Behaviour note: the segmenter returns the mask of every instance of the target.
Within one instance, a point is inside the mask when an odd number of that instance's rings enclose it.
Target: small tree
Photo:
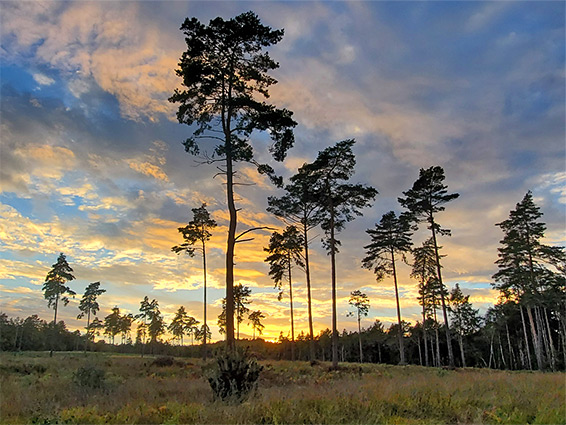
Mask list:
[[[253,339],[255,339],[255,333],[257,329],[258,335],[262,335],[263,331],[265,327],[261,322],[265,317],[265,316],[260,310],[256,310],[249,314],[248,318],[251,323],[253,331]]]
[[[349,300],[349,304],[357,310],[354,312],[349,312],[348,316],[356,315],[358,323],[358,330],[359,348],[360,362],[363,362],[363,355],[361,333],[361,316],[367,316],[370,307],[370,303],[367,295],[359,290],[351,291],[351,296]]]
[[[268,247],[263,250],[271,254],[264,260],[270,264],[269,274],[275,282],[275,287],[279,289],[278,300],[281,301],[283,294],[282,284],[283,280],[287,280],[289,284],[290,312],[291,332],[291,359],[295,361],[295,346],[293,308],[292,270],[294,263],[300,267],[305,267],[302,256],[303,244],[303,237],[294,226],[288,226],[282,234],[275,232],[271,236]]]
[[[115,342],[115,335],[119,334],[120,332],[121,317],[119,308],[116,306],[112,309],[112,313],[104,318],[104,334],[109,336],[113,345]]]
[[[408,191],[404,192],[405,198],[398,199],[401,205],[407,208],[412,218],[418,222],[428,222],[428,228],[432,233],[432,237],[435,253],[437,276],[440,286],[444,287],[442,279],[440,257],[438,248],[437,235],[441,235],[450,236],[450,230],[442,228],[437,222],[435,218],[436,214],[445,210],[444,204],[459,197],[458,193],[447,194],[447,186],[443,183],[445,179],[444,170],[439,166],[434,166],[427,169],[420,169],[419,177]],[[455,367],[454,358],[444,291],[443,289],[440,293],[444,320],[450,366]]]
[[[183,337],[186,333],[186,323],[189,316],[188,315],[184,307],[185,306],[180,306],[175,315],[171,323],[169,324],[168,329],[172,334],[180,343],[180,345],[183,345]]]
[[[137,339],[142,345],[142,351],[141,355],[143,358],[146,339],[148,335],[153,343],[156,340],[158,336],[164,332],[164,322],[158,307],[158,302],[154,299],[150,302],[148,297],[146,295],[140,303],[140,313],[133,317],[138,320],[142,320],[140,324],[138,324]]]
[[[479,329],[480,322],[479,311],[474,309],[469,301],[469,295],[464,295],[458,283],[457,283],[450,293],[448,301],[448,307],[451,317],[452,325],[457,334],[460,347],[462,366],[466,367],[464,342],[463,341],[463,337]]]
[[[87,326],[86,324],[87,333],[88,334],[88,330],[90,323],[90,318],[91,314],[96,315],[99,310],[99,305],[97,301],[98,296],[107,291],[104,289],[100,289],[100,282],[93,282],[88,285],[78,307],[81,312],[77,317],[77,319],[82,319],[86,314],[87,318]],[[86,351],[89,339],[87,334],[87,336],[85,343],[85,353]]]
[[[331,261],[332,311],[332,362],[335,369],[338,365],[338,343],[336,289],[336,255],[340,243],[336,238],[336,233],[344,228],[346,223],[353,220],[357,216],[362,215],[361,210],[370,205],[370,201],[377,197],[377,192],[374,188],[358,184],[354,185],[345,183],[353,176],[356,161],[352,148],[355,142],[353,139],[337,142],[336,145],[319,152],[316,160],[311,164],[305,164],[300,170],[311,177],[313,184],[313,191],[320,206],[323,217],[321,225],[326,234],[326,238],[323,242],[329,252]]]
[[[239,339],[239,325],[244,321],[245,315],[249,313],[249,309],[247,306],[252,302],[248,300],[251,295],[251,290],[249,287],[239,284],[234,287],[234,301],[236,318],[237,328],[237,339]],[[222,310],[218,318],[219,333],[223,334],[226,333],[227,314],[226,299],[222,298]]]
[[[371,238],[371,243],[364,247],[366,250],[366,256],[361,263],[363,267],[374,271],[377,281],[383,280],[385,276],[392,275],[394,280],[394,285],[396,300],[398,324],[401,328],[401,315],[398,286],[396,264],[396,256],[400,255],[403,261],[406,262],[406,253],[410,251],[412,245],[411,238],[412,233],[410,220],[406,215],[396,216],[395,212],[391,211],[382,216],[380,223],[375,225],[375,228],[366,230]],[[400,365],[406,363],[402,332],[399,334]]]
[[[176,90],[169,100],[179,104],[177,118],[179,122],[189,125],[197,124],[192,136],[184,142],[186,151],[195,155],[200,154],[199,140],[208,139],[217,142],[212,156],[205,155],[205,162],[225,164],[220,172],[226,176],[227,203],[230,219],[228,230],[226,257],[226,291],[227,307],[226,338],[228,347],[234,349],[234,254],[236,241],[237,211],[234,200],[234,185],[235,163],[246,162],[257,165],[259,173],[273,174],[270,166],[255,162],[250,136],[254,130],[267,131],[274,143],[270,150],[276,162],[284,160],[288,149],[292,147],[294,140],[292,129],[297,123],[291,119],[292,113],[285,109],[279,109],[263,101],[258,100],[258,96],[269,97],[268,88],[277,81],[268,74],[279,67],[263,49],[279,42],[283,35],[283,30],[275,30],[263,25],[253,12],[247,12],[227,21],[219,17],[210,21],[209,25],[205,26],[195,18],[185,20],[180,29],[184,32],[187,49],[182,55],[177,73],[182,79],[183,90]]]
[[[204,326],[207,322],[207,274],[206,251],[206,243],[212,235],[209,231],[213,229],[217,226],[216,221],[211,218],[209,213],[206,208],[206,204],[204,202],[201,207],[192,209],[193,213],[193,220],[189,222],[187,226],[177,229],[183,236],[185,242],[178,246],[174,246],[171,250],[177,253],[186,252],[191,258],[196,251],[200,251],[202,255],[203,265],[203,273],[204,299],[203,303],[204,309]],[[207,350],[206,346],[207,340],[205,332],[203,340],[203,356],[205,361],[207,357]],[[195,245],[199,242],[200,246]]]

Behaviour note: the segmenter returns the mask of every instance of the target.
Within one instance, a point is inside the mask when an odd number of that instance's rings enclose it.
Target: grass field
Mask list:
[[[208,366],[195,359],[176,359],[172,366],[159,366],[153,363],[154,358],[117,355],[56,353],[52,359],[43,353],[31,354],[17,354],[1,353],[0,358],[0,415],[2,423],[145,424],[209,423],[213,424],[314,423],[382,423],[405,424],[460,423],[566,424],[566,375],[562,373],[510,372],[475,369],[448,370],[408,366],[342,364],[339,370],[333,372],[325,362],[314,366],[304,362],[264,361],[258,392],[242,405],[231,405],[215,401],[205,376]],[[77,369],[89,364],[105,372],[103,386],[96,388],[79,385],[75,377]]]

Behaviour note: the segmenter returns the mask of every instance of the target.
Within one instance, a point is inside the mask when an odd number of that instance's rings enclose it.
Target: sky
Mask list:
[[[214,166],[202,165],[181,146],[193,129],[176,121],[176,106],[166,101],[180,82],[174,71],[186,46],[180,26],[185,17],[197,17],[203,24],[218,16],[228,19],[252,9],[266,25],[286,31],[282,41],[268,50],[281,67],[272,73],[279,83],[271,88],[270,103],[294,111],[296,143],[285,162],[273,167],[287,179],[304,163],[314,161],[318,152],[341,140],[354,138],[357,163],[351,182],[371,185],[379,191],[376,201],[338,235],[342,245],[338,258],[338,329],[356,330],[355,318],[346,316],[350,291],[358,289],[368,294],[372,307],[361,326],[370,326],[377,318],[389,326],[396,318],[393,283],[389,277],[377,283],[372,272],[360,268],[370,229],[390,210],[402,211],[396,200],[417,180],[420,168],[443,166],[449,191],[461,194],[437,218],[453,235],[441,238],[445,284],[451,289],[457,282],[482,314],[499,298],[491,286],[501,231],[496,227],[530,189],[548,227],[545,243],[564,246],[566,239],[565,70],[565,3],[540,1],[450,2],[290,1],[286,2],[112,1],[1,1],[0,12],[0,310],[12,317],[36,314],[49,322],[53,317],[41,290],[46,274],[62,251],[77,277],[68,284],[78,295],[57,313],[70,329],[83,329],[85,320],[77,320],[79,301],[88,283],[98,281],[107,292],[99,297],[101,320],[117,305],[122,313],[137,313],[144,295],[157,300],[167,322],[181,305],[202,322],[202,258],[172,253],[171,247],[183,241],[177,229],[193,218],[191,210],[205,202],[218,225],[208,245],[209,321],[214,339],[221,339],[215,323],[224,293],[224,257],[228,219],[223,181]],[[269,231],[255,233],[253,241],[236,245],[235,280],[252,288],[251,309],[266,313],[264,337],[271,340],[290,331],[288,297],[279,302],[265,262]],[[283,222],[266,212],[268,196],[283,194],[246,165],[238,165],[238,176],[245,185],[237,186],[238,232],[257,225],[283,229]],[[322,230],[312,231],[313,312],[316,333],[331,326],[330,262],[320,243]],[[416,282],[409,277],[410,267],[401,264],[399,274],[402,319],[415,323],[420,318]],[[296,333],[308,330],[305,277],[299,269],[293,277]],[[251,137],[258,161],[269,161],[267,135],[255,132]],[[429,235],[422,230],[413,237],[417,246]],[[251,337],[252,329],[244,323],[239,336]]]

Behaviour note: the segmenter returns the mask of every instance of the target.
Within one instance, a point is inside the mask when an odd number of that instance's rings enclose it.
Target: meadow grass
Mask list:
[[[215,401],[205,375],[212,363],[205,364],[195,359],[177,359],[171,366],[156,366],[152,358],[120,355],[56,353],[52,359],[45,354],[15,354],[3,353],[0,357],[0,419],[1,423],[138,424],[169,424],[192,423],[230,424],[385,423],[391,424],[498,423],[521,424],[566,424],[566,374],[560,373],[516,372],[469,369],[448,370],[422,367],[361,364],[341,364],[339,370],[331,370],[330,364],[322,363],[312,366],[308,362],[264,361],[257,394],[238,406]],[[105,372],[105,385],[101,388],[91,388],[78,385],[74,379],[75,372],[88,364]]]

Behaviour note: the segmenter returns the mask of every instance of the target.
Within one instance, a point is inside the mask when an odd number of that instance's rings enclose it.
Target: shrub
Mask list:
[[[240,349],[232,351],[228,351],[216,357],[216,367],[209,373],[208,380],[211,386],[215,399],[220,399],[225,401],[239,403],[246,399],[249,394],[257,388],[259,376],[263,367],[258,364],[255,358],[250,357],[247,352]]]
[[[73,380],[77,385],[81,387],[96,388],[100,388],[104,387],[105,383],[105,371],[101,369],[94,366],[84,366],[76,370],[73,375]]]
[[[173,366],[174,362],[174,358],[170,356],[160,356],[155,359],[151,364],[153,366],[162,367]]]

